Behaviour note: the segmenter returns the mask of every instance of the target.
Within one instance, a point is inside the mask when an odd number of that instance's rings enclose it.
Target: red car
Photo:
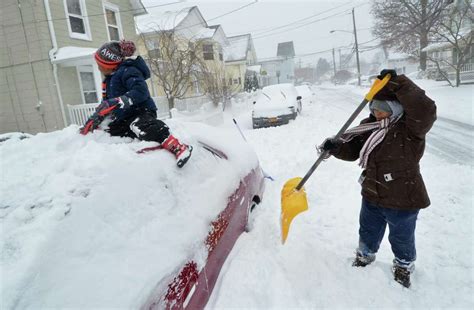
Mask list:
[[[182,169],[176,168],[174,156],[167,151],[138,152],[154,144],[113,137],[100,130],[86,136],[78,135],[78,127],[72,126],[60,131],[25,137],[16,135],[0,137],[3,169],[2,200],[0,208],[2,219],[2,263],[0,270],[2,277],[2,305],[6,308],[88,308],[197,309],[205,307],[224,263],[239,236],[251,226],[252,211],[263,198],[264,176],[254,151],[235,130],[169,120],[168,124],[186,141],[194,146],[193,154],[188,164]]]
[[[264,184],[264,176],[260,167],[255,167],[241,180],[238,188],[228,198],[227,206],[215,219],[212,223],[208,234],[204,241],[207,247],[208,255],[205,265],[199,270],[197,262],[191,261],[186,263],[169,283],[160,283],[151,294],[149,300],[143,305],[142,309],[200,309],[204,308],[210,297],[222,267],[226,259],[240,235],[245,231],[250,231],[252,224],[252,213],[263,198]],[[204,143],[200,142],[201,146],[221,159],[228,160],[227,154]]]

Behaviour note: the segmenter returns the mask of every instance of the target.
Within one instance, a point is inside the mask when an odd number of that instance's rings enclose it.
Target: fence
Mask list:
[[[86,121],[89,117],[91,115],[95,112],[95,108],[100,104],[96,103],[94,104],[88,104],[72,105],[68,105],[69,114],[70,120],[70,124],[74,124],[82,126]]]
[[[70,124],[83,125],[86,121],[95,111],[95,109],[98,105],[98,103],[93,104],[68,105]],[[210,102],[206,96],[202,96],[200,97],[194,97],[182,99],[175,99],[175,106],[178,111],[197,112],[204,104]],[[168,101],[166,97],[153,97],[158,110],[157,113],[157,117],[160,119],[165,119],[170,117]]]

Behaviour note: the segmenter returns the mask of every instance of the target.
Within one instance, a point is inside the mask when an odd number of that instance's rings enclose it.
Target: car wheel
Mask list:
[[[247,222],[245,227],[245,231],[247,232],[251,232],[253,230],[254,226],[255,216],[257,212],[256,211],[258,204],[256,201],[252,201],[249,205],[248,209],[247,210]]]

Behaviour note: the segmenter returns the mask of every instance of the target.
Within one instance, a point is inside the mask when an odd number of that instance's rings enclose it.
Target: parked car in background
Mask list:
[[[285,83],[287,84],[279,84],[268,86],[263,88],[259,96],[255,102],[252,114],[252,121],[254,129],[258,128],[276,126],[288,124],[290,120],[294,120],[302,110],[302,105],[301,96],[299,96],[294,84]]]

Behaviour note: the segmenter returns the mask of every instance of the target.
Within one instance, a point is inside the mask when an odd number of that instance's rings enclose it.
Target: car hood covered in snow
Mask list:
[[[72,126],[60,131],[36,135],[24,140],[13,139],[0,143],[0,155],[2,159],[2,172],[0,214],[2,228],[0,235],[1,244],[2,304],[3,308],[139,308],[157,282],[188,260],[204,265],[207,253],[203,241],[209,230],[209,224],[226,205],[228,197],[239,185],[241,179],[259,164],[255,154],[234,130],[212,130],[207,126],[195,123],[185,123],[169,120],[169,124],[175,134],[184,141],[195,146],[190,162],[181,170],[176,167],[174,156],[162,150],[136,155],[137,150],[154,144],[111,136],[101,130],[84,137],[77,133],[78,127]],[[198,140],[213,146],[226,153],[228,160],[224,160],[199,147]]]

